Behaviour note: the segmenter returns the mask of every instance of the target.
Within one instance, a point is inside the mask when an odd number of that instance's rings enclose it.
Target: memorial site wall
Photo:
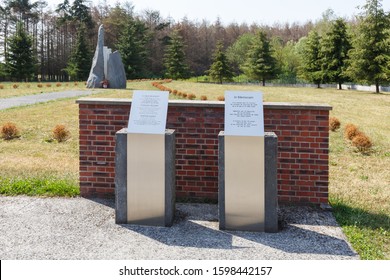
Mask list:
[[[264,124],[266,132],[275,132],[278,138],[278,199],[280,203],[307,204],[319,205],[328,203],[329,168],[329,112],[332,108],[327,105],[279,103],[270,103],[264,102]],[[167,129],[174,129],[176,133],[176,199],[192,201],[218,201],[218,133],[224,129],[224,102],[170,100],[168,108]],[[79,105],[80,151],[80,188],[82,197],[114,197],[115,189],[115,133],[128,125],[131,99],[84,98],[76,101]]]

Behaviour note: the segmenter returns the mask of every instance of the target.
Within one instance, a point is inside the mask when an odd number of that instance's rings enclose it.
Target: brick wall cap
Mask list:
[[[264,102],[264,108],[270,109],[291,110],[297,110],[301,109],[312,110],[325,110],[329,111],[333,108],[327,104],[319,104],[301,103],[279,102]],[[83,104],[96,105],[100,104],[111,105],[131,105],[132,100],[124,98],[81,98],[76,100],[76,104]],[[187,107],[190,103],[192,107],[219,107],[223,108],[225,103],[224,101],[209,101],[187,100],[169,100],[169,106],[180,106]]]

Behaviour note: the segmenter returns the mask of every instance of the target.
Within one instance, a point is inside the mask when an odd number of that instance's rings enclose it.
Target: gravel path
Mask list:
[[[15,97],[7,98],[0,99],[0,110],[21,106],[34,104],[37,103],[46,102],[62,98],[67,98],[81,96],[89,95],[97,92],[96,91],[90,90],[71,90],[67,91],[47,93]]]
[[[340,228],[335,221],[331,213],[307,207],[282,207],[279,212],[285,227],[278,234],[223,231],[218,230],[217,213],[217,206],[206,204],[176,204],[176,220],[171,228],[150,227],[131,225],[115,225],[114,200],[90,200],[82,198],[43,198],[19,196],[15,197],[0,197],[0,259],[104,259],[108,260],[123,259],[141,259],[145,260],[184,259],[194,260],[201,259],[268,259],[272,260],[323,259],[359,259],[358,255],[352,250]]]

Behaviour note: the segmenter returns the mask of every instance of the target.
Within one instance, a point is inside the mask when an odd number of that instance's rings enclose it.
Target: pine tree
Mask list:
[[[70,58],[66,69],[65,70],[73,80],[84,81],[88,79],[91,63],[92,55],[86,40],[86,30],[85,25],[82,24],[78,30],[77,39],[76,43]]]
[[[33,55],[32,43],[32,39],[26,32],[23,27],[22,22],[18,22],[15,34],[9,38],[9,43],[7,57],[7,71],[10,77],[15,79],[19,81],[28,81],[33,77],[35,69],[35,59]]]
[[[375,84],[376,88],[376,93],[379,93],[379,87],[381,83],[389,81],[389,77],[386,73],[389,63],[390,47],[388,42],[389,38],[390,18],[383,10],[380,0],[367,0],[367,4],[363,7],[364,11],[360,16],[360,21],[356,35],[353,41],[353,49],[349,52],[350,60],[350,66],[348,69],[348,74],[356,81]]]
[[[146,50],[145,46],[146,42],[146,28],[144,24],[140,21],[129,18],[128,22],[126,27],[120,35],[117,46],[118,51],[120,52],[121,56],[126,72],[126,76],[130,79],[143,78],[146,74],[145,72]]]
[[[338,19],[332,23],[330,30],[325,36],[322,42],[321,50],[322,62],[322,82],[327,83],[337,83],[340,90],[342,89],[341,84],[345,81],[347,77],[346,72],[347,65],[346,65],[348,58],[348,53],[351,48],[350,40],[347,31],[346,22],[342,19]]]
[[[310,82],[317,84],[318,89],[319,88],[322,80],[322,75],[321,66],[322,60],[320,50],[320,37],[316,31],[311,31],[308,35],[307,39],[305,42],[304,48],[302,56],[302,62],[300,70],[302,78]]]
[[[165,75],[169,78],[176,79],[181,79],[189,77],[189,68],[185,60],[184,45],[182,41],[182,37],[181,37],[176,30],[172,35],[169,43],[165,51],[164,56],[164,65],[166,69]]]
[[[263,86],[265,86],[265,82],[266,80],[275,78],[277,74],[277,64],[276,60],[273,55],[273,51],[269,40],[264,32],[260,31],[255,38],[249,51],[248,52],[248,57],[245,64],[243,68],[244,72],[248,77],[262,82]]]
[[[233,75],[228,60],[224,51],[223,50],[223,46],[222,42],[218,42],[216,50],[214,54],[214,59],[212,64],[208,72],[212,79],[217,80],[221,85],[225,79],[227,81],[232,81]]]

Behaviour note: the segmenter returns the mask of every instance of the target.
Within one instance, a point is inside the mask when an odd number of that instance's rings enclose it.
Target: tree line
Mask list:
[[[224,26],[218,18],[212,23],[205,20],[193,22],[185,18],[177,22],[170,18],[163,18],[157,10],[146,10],[138,14],[134,13],[134,6],[129,2],[111,7],[103,2],[95,5],[85,0],[63,1],[53,10],[48,7],[46,1],[14,0],[1,0],[0,5],[0,80],[19,81],[40,80],[44,81],[87,80],[97,39],[97,29],[101,23],[105,27],[105,45],[120,52],[128,79],[165,77],[179,79],[195,76],[221,83],[239,77],[264,84],[268,81],[283,83],[311,82],[319,85],[325,83],[334,83],[340,85],[346,82],[355,82],[375,84],[379,93],[379,85],[387,84],[390,80],[390,14],[382,9],[382,0],[367,0],[356,18],[350,19],[339,18],[330,10],[325,11],[321,19],[314,22],[266,25],[232,23]]]

